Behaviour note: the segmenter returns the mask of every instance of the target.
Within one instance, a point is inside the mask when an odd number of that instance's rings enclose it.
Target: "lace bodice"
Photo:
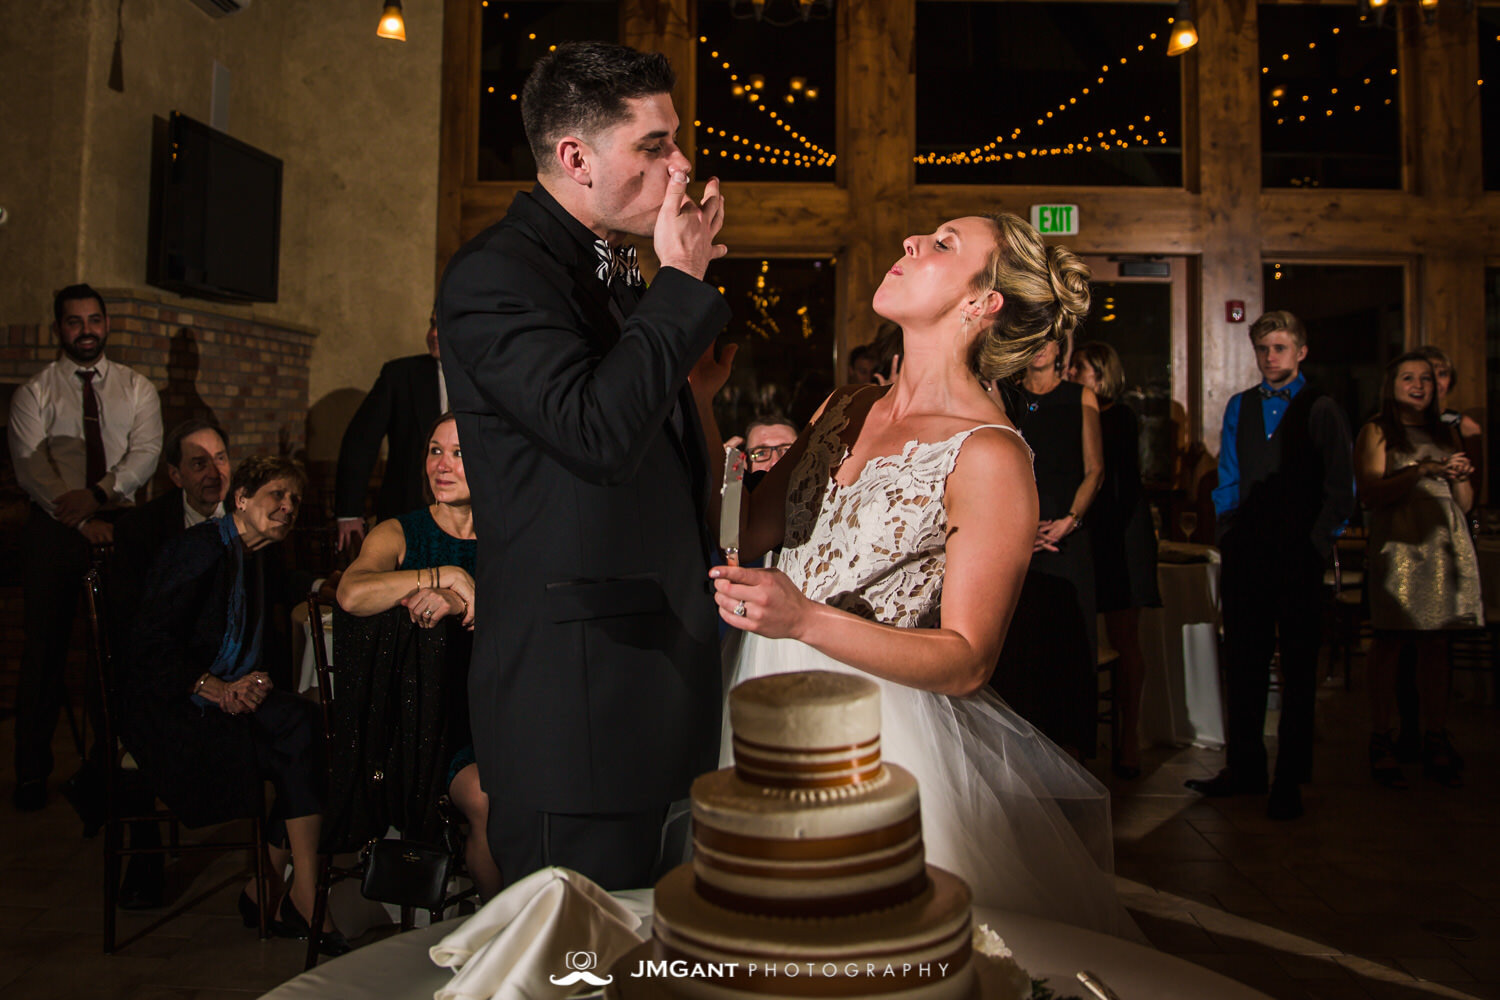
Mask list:
[[[848,425],[846,410],[853,393],[834,399],[813,429],[806,450],[787,483],[785,544],[777,565],[806,596],[871,620],[902,627],[938,627],[948,522],[944,500],[946,483],[964,441],[978,426],[937,442],[908,441],[901,454],[873,458],[854,483],[843,487],[832,478],[832,473],[849,455],[841,434]]]

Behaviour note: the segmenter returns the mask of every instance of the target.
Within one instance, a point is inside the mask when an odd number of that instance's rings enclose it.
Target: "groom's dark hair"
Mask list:
[[[557,50],[538,61],[524,85],[521,96],[521,109],[525,132],[540,173],[552,173],[555,144],[567,134],[589,139],[627,118],[626,100],[671,92],[676,79],[667,57],[659,53],[642,53],[630,47],[600,42],[572,42],[559,45]]]

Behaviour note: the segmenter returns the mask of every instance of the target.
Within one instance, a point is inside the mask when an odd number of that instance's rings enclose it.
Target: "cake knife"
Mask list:
[[[1101,979],[1094,973],[1084,970],[1076,973],[1077,979],[1099,1000],[1120,1000],[1119,996]]]
[[[727,565],[739,566],[739,556],[742,500],[744,493],[744,476],[747,459],[745,453],[736,447],[726,450],[723,482],[721,489],[721,508],[719,542],[725,552]]]

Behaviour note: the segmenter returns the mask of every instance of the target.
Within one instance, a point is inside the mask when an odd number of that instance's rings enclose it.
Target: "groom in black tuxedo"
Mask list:
[[[668,803],[686,796],[692,778],[715,767],[721,704],[716,611],[707,575],[711,542],[706,527],[710,462],[687,376],[730,317],[721,294],[702,280],[709,260],[726,252],[713,243],[724,212],[716,180],[709,180],[700,206],[684,194],[690,164],[674,142],[679,123],[669,95],[675,79],[666,58],[606,43],[566,44],[537,64],[522,92],[522,118],[538,167],[538,187],[516,196],[506,217],[468,243],[452,260],[442,282],[439,309],[441,356],[464,453],[478,539],[476,631],[469,682],[472,727],[483,786],[492,804],[489,843],[508,883],[551,863],[577,869],[611,890],[649,885]],[[661,267],[649,289],[644,288],[626,236],[652,237]]]

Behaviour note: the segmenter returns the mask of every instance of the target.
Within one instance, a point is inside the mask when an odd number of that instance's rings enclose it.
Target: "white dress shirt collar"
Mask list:
[[[206,517],[198,512],[188,501],[185,493],[182,493],[182,500],[184,515],[184,528],[188,529],[209,519],[216,519],[224,516],[224,506],[222,501],[216,505],[212,514]]]
[[[59,368],[75,378],[78,371],[94,370],[96,375],[93,385],[102,385],[107,379],[112,366],[103,353],[91,363],[80,363],[64,352],[58,358]]]

